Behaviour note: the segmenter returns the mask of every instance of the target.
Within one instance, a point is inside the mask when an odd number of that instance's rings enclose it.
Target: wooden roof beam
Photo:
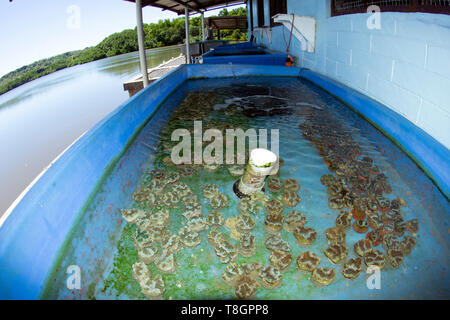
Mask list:
[[[246,3],[246,0],[232,0],[228,1],[218,0],[206,3],[202,3],[197,0],[170,0],[168,5],[156,3],[161,0],[143,0],[143,6],[151,6],[160,8],[163,10],[168,10],[176,13],[180,15],[184,14],[184,8],[187,7],[190,12],[200,13],[212,10],[221,9],[226,7],[235,5],[243,3]],[[178,9],[177,5],[184,7],[182,10]],[[134,2],[137,0],[125,0],[130,2]],[[171,4],[178,4],[172,7]],[[191,5],[195,3],[195,6]]]
[[[189,6],[189,1],[184,2],[179,0],[170,0],[172,1],[179,4],[180,5],[181,5],[188,8],[189,10],[199,12],[199,8],[195,8],[190,5]]]

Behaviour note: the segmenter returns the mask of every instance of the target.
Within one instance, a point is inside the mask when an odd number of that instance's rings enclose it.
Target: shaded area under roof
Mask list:
[[[210,10],[214,9],[222,5],[233,5],[242,4],[246,3],[246,0],[230,0],[226,1],[222,0],[142,0],[142,6],[151,6],[160,8],[164,10],[168,10],[176,13],[180,15],[185,13],[185,6],[187,6],[190,12],[198,12]],[[135,0],[125,0],[131,2],[135,2]]]
[[[205,19],[205,23],[208,27],[212,27],[214,29],[248,29],[248,21],[246,16],[228,16],[224,17],[210,17]]]

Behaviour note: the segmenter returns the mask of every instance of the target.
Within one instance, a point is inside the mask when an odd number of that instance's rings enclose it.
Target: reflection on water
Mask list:
[[[59,71],[26,84],[0,96],[0,142],[2,157],[0,161],[0,216],[13,201],[40,172],[59,154],[77,138],[128,98],[128,93],[123,90],[123,82],[140,72],[138,52],[134,52],[77,66]],[[171,47],[147,50],[147,59],[149,68],[180,54],[180,47]]]

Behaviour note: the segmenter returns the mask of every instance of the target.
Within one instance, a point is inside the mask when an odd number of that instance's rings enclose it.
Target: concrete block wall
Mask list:
[[[293,39],[290,52],[295,58],[298,65],[328,76],[349,86],[385,104],[424,130],[450,150],[450,15],[437,14],[381,12],[381,29],[369,29],[366,23],[371,14],[358,14],[330,17],[330,1],[322,0],[288,0],[288,13],[294,13],[298,15],[312,16],[316,17],[316,49],[314,53],[302,52],[299,40]],[[290,31],[282,26],[255,32],[255,36],[258,42],[274,50],[285,51]]]

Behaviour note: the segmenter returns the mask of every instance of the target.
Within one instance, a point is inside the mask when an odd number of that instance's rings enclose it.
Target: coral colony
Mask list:
[[[246,174],[250,148],[232,146],[224,157],[221,143],[212,148],[209,140],[201,139],[191,144],[191,134],[195,137],[201,123],[204,130],[214,130],[205,136],[227,137],[227,129],[246,128],[248,118],[269,116],[256,108],[247,110],[238,105],[239,100],[217,109],[217,98],[214,92],[192,92],[177,108],[161,135],[161,145],[153,166],[144,176],[141,184],[133,194],[134,206],[122,210],[123,219],[134,228],[134,244],[138,259],[129,262],[132,266],[132,277],[139,285],[142,294],[149,299],[169,299],[168,288],[175,286],[175,280],[167,281],[168,275],[182,272],[185,266],[179,262],[179,257],[195,257],[184,262],[195,266],[198,260],[211,256],[210,265],[222,272],[210,277],[222,282],[223,291],[232,288],[237,299],[252,299],[262,290],[280,290],[283,286],[283,274],[292,269],[308,278],[316,287],[331,286],[336,278],[357,279],[365,266],[376,266],[382,270],[387,264],[397,269],[414,248],[419,227],[417,218],[405,221],[402,209],[406,204],[400,197],[390,201],[384,196],[393,192],[388,179],[373,160],[365,155],[350,133],[320,108],[312,108],[306,121],[300,123],[301,134],[315,146],[331,172],[322,176],[319,181],[327,189],[329,207],[336,212],[335,224],[324,230],[318,230],[310,221],[310,217],[296,207],[302,202],[302,186],[296,179],[280,177],[283,170],[283,153],[277,162],[278,170],[263,178],[262,189],[240,198],[224,187],[226,181],[228,188]],[[326,239],[322,251],[310,248],[320,238]],[[210,158],[218,159],[218,155],[231,161],[207,161],[202,157],[207,152]],[[297,257],[291,256],[293,242],[302,251]],[[218,177],[215,183],[203,183],[203,176]],[[360,239],[352,244],[348,240],[347,234],[358,235]],[[332,262],[332,268],[323,265],[324,261]],[[182,155],[174,161],[173,155]],[[289,244],[288,239],[296,239]]]

